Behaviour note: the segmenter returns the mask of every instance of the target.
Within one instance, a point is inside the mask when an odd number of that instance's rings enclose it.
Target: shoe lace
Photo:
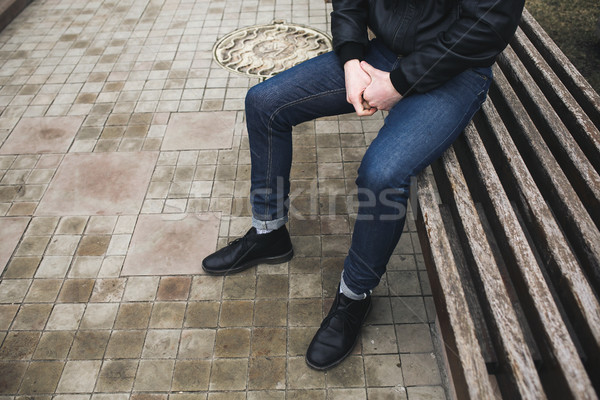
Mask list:
[[[349,311],[345,309],[338,309],[333,312],[327,315],[322,322],[321,326],[324,326],[329,323],[330,320],[337,316],[341,316],[344,322],[348,321],[354,324],[355,323],[357,322],[357,318]]]

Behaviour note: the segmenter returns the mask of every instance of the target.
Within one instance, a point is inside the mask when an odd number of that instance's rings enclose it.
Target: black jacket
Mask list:
[[[405,96],[413,92],[422,93],[437,87],[456,75],[471,67],[486,67],[492,65],[496,57],[507,45],[517,27],[525,0],[333,0],[333,11],[330,15],[334,49],[339,56],[342,63],[355,58],[362,59],[368,40],[367,27],[395,53],[402,56],[399,67],[389,75],[397,91]]]

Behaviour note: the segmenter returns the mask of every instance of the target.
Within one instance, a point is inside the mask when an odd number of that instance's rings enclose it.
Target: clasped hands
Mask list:
[[[403,98],[396,90],[392,84],[388,72],[381,70],[375,68],[366,62],[355,59],[347,61],[344,65],[347,97],[347,101],[354,106],[358,116],[368,116],[372,115],[379,110],[389,110]]]

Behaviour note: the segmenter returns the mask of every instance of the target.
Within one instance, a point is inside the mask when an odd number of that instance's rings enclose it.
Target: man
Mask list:
[[[226,274],[241,271],[260,263],[279,263],[288,261],[293,255],[292,245],[286,229],[290,172],[292,157],[292,126],[315,118],[353,112],[367,117],[379,110],[389,111],[382,128],[367,150],[359,167],[357,180],[359,207],[350,249],[345,260],[338,292],[328,315],[324,320],[307,350],[306,361],[311,368],[325,370],[338,364],[352,351],[371,304],[371,292],[377,286],[403,230],[411,178],[441,155],[463,130],[485,99],[492,77],[490,65],[505,47],[516,29],[525,0],[334,0],[331,17],[334,51],[309,60],[250,89],[246,98],[246,114],[251,154],[251,179],[252,227],[246,235],[206,258],[202,267],[209,274]],[[368,41],[368,27],[375,33],[376,39]]]

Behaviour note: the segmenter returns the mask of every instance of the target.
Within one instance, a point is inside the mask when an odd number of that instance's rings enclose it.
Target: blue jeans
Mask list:
[[[402,99],[389,112],[380,131],[368,148],[358,170],[358,213],[350,248],[344,263],[342,287],[356,296],[363,296],[377,286],[403,230],[411,178],[439,157],[453,142],[463,130],[484,101],[492,78],[491,68],[468,69],[443,85],[425,94],[414,94]],[[347,103],[343,70],[335,53],[328,53],[307,61],[251,88],[246,96],[246,115],[251,155],[251,198],[254,227],[262,229],[276,229],[286,223],[289,206],[289,177],[292,160],[292,126],[321,117],[354,112],[353,106]],[[375,40],[370,43],[365,60],[379,70],[392,71],[400,59],[380,42]]]

